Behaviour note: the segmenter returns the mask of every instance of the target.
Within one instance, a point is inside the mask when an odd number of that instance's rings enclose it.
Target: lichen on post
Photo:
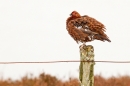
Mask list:
[[[94,61],[94,49],[92,45],[87,45],[87,46],[84,44],[79,47],[80,49],[80,59],[79,74],[79,78],[81,85],[79,86],[94,86],[94,64],[96,64],[92,61]],[[89,62],[84,62],[84,61],[88,61]]]

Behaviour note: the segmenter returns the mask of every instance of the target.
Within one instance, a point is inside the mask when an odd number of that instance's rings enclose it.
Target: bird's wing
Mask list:
[[[100,40],[101,38],[102,41],[105,40],[109,42],[111,42],[108,36],[105,34],[106,30],[105,26],[100,22],[93,18],[86,15],[81,17],[83,18],[82,19],[80,19],[84,21],[84,25],[87,26],[90,31],[98,33],[98,34],[95,35],[95,39]]]
[[[66,29],[67,27],[68,32],[75,41],[77,42],[81,41],[79,42],[87,42],[91,40],[88,38],[88,36],[90,34],[83,32],[83,30],[82,30],[77,27],[76,27],[75,23],[76,25],[76,21],[74,20],[70,20],[67,24]]]
[[[106,29],[104,25],[100,22],[93,18],[86,15],[84,16],[83,16],[80,18],[75,19],[75,21],[79,23],[81,25],[85,27],[88,27],[90,31],[91,30],[93,32],[98,32],[96,33],[103,34],[104,33]]]
[[[72,20],[68,23],[68,27],[71,28],[73,28],[73,30],[78,31],[76,32],[80,35],[81,34],[86,35],[84,34],[88,35],[86,36],[95,35],[95,39],[103,41],[106,40],[108,41],[108,39],[110,43],[109,37],[104,33],[105,31],[105,26],[101,23],[95,19],[90,17],[86,15],[84,16],[80,17],[82,18],[77,18],[73,20]]]

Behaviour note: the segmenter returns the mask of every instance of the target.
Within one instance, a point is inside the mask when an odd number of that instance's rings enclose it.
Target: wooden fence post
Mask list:
[[[80,49],[80,62],[81,60],[79,68],[79,74],[80,86],[94,86],[94,64],[96,63],[92,62],[82,62],[85,61],[94,61],[94,49],[92,45],[87,45],[87,46],[84,44],[79,47]]]

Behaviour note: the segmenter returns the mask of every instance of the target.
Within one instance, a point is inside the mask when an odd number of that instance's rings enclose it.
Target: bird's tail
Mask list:
[[[103,41],[107,41],[110,42],[112,41],[108,38],[110,37],[99,35],[100,34],[95,34],[94,36],[94,40],[95,39]]]

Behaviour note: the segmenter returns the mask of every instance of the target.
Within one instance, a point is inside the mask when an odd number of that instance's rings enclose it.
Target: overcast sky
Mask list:
[[[79,45],[71,38],[66,29],[66,20],[70,13],[74,10],[78,11],[82,15],[88,15],[95,18],[101,22],[105,25],[107,29],[106,33],[112,41],[111,43],[98,41],[94,41],[86,44],[90,44],[94,46],[95,52],[95,60],[102,60],[125,61],[130,60],[130,4],[130,0],[63,0],[7,0],[0,0],[0,62],[17,61],[25,62],[28,61],[43,61],[66,60],[80,60],[79,53]],[[51,74],[63,79],[68,79],[69,76],[78,77],[78,73],[79,63],[57,63],[53,64],[0,64],[0,77],[4,77],[5,79],[10,77],[13,79],[18,79],[28,73],[28,74],[32,73],[34,76],[38,76],[39,74],[43,72]],[[100,74],[106,77],[122,75],[130,75],[130,69],[128,68],[130,64],[96,63],[94,73],[95,71],[95,75]]]

